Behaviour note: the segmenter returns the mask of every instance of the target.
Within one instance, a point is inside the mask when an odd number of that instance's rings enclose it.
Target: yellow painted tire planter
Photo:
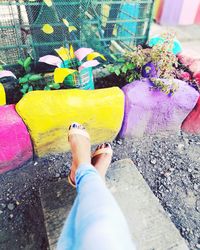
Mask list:
[[[90,134],[93,145],[94,144],[112,140],[116,137],[121,127],[124,114],[124,94],[118,87],[109,88],[96,90],[69,90],[47,91],[38,91],[30,92],[22,98],[16,106],[17,111],[24,121],[28,128],[34,144],[34,148],[36,155],[40,157],[52,153],[57,153],[69,151],[69,146],[67,136],[67,132],[69,125],[73,122],[77,122],[83,124]]]
[[[6,95],[5,90],[3,84],[0,83],[0,106],[2,106],[6,104]]]

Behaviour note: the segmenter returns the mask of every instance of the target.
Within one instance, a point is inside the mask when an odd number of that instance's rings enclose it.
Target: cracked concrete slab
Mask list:
[[[138,250],[184,250],[188,249],[187,245],[170,219],[162,207],[158,200],[154,195],[132,161],[129,159],[125,159],[113,163],[110,168],[107,175],[107,184],[110,190],[113,194],[122,210],[127,220],[133,239],[136,244]],[[60,180],[59,182],[51,183],[40,191],[47,233],[49,241],[50,249],[55,249],[57,240],[61,231],[64,221],[68,214],[76,195],[76,191],[70,187],[66,180]]]

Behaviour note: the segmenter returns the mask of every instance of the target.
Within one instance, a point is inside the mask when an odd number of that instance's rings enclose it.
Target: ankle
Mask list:
[[[88,158],[79,160],[77,160],[77,169],[78,169],[80,165],[84,164],[85,165],[90,165],[91,163],[91,159],[89,156]]]

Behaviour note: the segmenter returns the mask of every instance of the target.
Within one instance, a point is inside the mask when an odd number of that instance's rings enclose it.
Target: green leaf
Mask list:
[[[124,63],[125,61],[125,59],[121,58],[117,59],[117,62],[120,63]]]
[[[127,64],[128,71],[129,70],[131,70],[135,68],[135,65],[132,63],[131,63]]]
[[[29,84],[27,83],[23,85],[22,89],[28,90],[27,89],[29,88]]]
[[[57,84],[55,83],[51,85],[51,88],[54,89],[60,89],[60,84]]]
[[[108,65],[107,68],[109,72],[114,73],[115,71],[115,69],[113,65]]]
[[[117,61],[117,57],[113,54],[111,52],[110,56],[116,61]]]
[[[44,90],[50,90],[52,89],[48,86],[45,86]]]
[[[1,64],[0,66],[0,71],[4,70],[3,69],[3,66]]]
[[[23,94],[27,93],[27,91],[29,88],[29,84],[25,83],[27,84],[24,84],[22,88],[21,87],[20,92],[24,93]]]
[[[24,62],[23,66],[26,72],[30,72],[31,71],[31,67],[30,66],[32,61],[31,57],[27,57]]]
[[[20,77],[19,79],[19,83],[22,84],[27,83],[29,80],[29,76],[25,75],[24,77]]]
[[[33,87],[31,85],[28,89],[28,93],[29,92],[33,91]]]
[[[37,81],[43,79],[43,77],[39,74],[34,74],[30,76],[29,79],[31,81]]]
[[[20,59],[16,62],[23,67],[24,67],[24,63],[22,59]]]
[[[32,61],[31,57],[27,57],[24,62],[24,64],[23,64],[25,68],[29,67]]]
[[[120,74],[120,69],[118,68],[116,68],[115,71],[114,71],[117,76],[121,75]]]
[[[25,89],[21,89],[20,92],[24,94],[27,92]]]
[[[121,70],[123,73],[126,73],[128,69],[128,68],[126,64],[124,65],[123,66]]]
[[[132,74],[128,79],[128,81],[129,83],[133,81],[134,80],[134,76]]]

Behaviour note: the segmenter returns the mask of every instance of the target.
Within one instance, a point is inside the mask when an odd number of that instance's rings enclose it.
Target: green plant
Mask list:
[[[19,77],[19,83],[21,87],[20,91],[24,94],[31,91],[36,88],[37,90],[38,81],[43,79],[41,78],[43,78],[41,74],[37,74],[31,73],[31,65],[32,61],[31,57],[28,57],[24,60],[20,59],[19,61],[18,59],[18,64],[22,66],[23,72],[21,77]]]
[[[148,78],[153,83],[154,87],[159,89],[167,94],[176,92],[177,87],[173,80],[176,74],[176,69],[178,66],[178,59],[172,52],[174,38],[173,34],[166,33],[162,35],[164,42],[157,44],[151,48],[150,47],[144,48],[140,45],[136,47],[131,51],[125,52],[122,57],[118,58],[112,55],[113,60],[114,58],[114,63],[106,66],[109,71],[125,79],[125,81],[130,82],[140,79],[143,77]],[[160,78],[169,79],[169,84],[166,85]]]

